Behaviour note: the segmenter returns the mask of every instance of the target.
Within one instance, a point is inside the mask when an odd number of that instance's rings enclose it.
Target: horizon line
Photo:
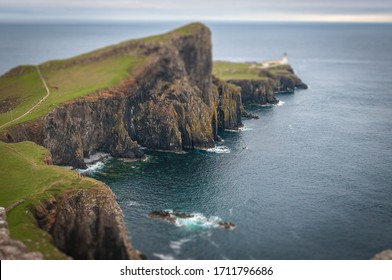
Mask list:
[[[344,24],[342,23],[351,24],[392,24],[392,19],[383,21],[379,20],[373,20],[375,21],[367,20],[344,20],[300,19],[288,19],[284,20],[260,19],[201,19],[163,19],[165,18],[159,19],[156,18],[152,19],[145,18],[135,19],[88,19],[44,19],[40,19],[6,20],[0,20],[0,24],[47,24],[54,24],[58,23],[65,24],[69,24],[76,23],[74,24],[87,23],[121,23],[152,22],[150,23],[164,22],[171,23],[169,22],[178,23],[208,22],[215,23],[275,23],[280,24],[305,23],[314,24],[318,23],[331,24]]]

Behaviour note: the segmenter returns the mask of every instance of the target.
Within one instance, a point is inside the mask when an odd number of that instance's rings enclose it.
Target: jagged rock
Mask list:
[[[392,260],[392,249],[387,249],[389,250],[385,250],[375,255],[372,259],[375,260]]]
[[[43,258],[42,254],[38,252],[29,252],[24,244],[20,241],[11,239],[9,235],[8,225],[6,221],[6,211],[4,207],[0,207],[0,260],[38,260]]]
[[[234,223],[230,222],[219,222],[219,226],[223,227],[227,229],[232,229],[236,227],[236,225]]]
[[[57,248],[67,255],[75,259],[144,259],[143,255],[132,247],[124,223],[121,209],[119,207],[111,190],[105,186],[100,186],[95,188],[84,189],[77,191],[71,191],[49,199],[34,207],[34,213],[40,227],[51,234],[54,243]]]
[[[248,112],[244,110],[241,113],[242,118],[247,119],[259,119],[259,116]]]

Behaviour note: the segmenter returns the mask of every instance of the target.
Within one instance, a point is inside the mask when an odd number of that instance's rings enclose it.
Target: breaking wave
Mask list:
[[[210,148],[206,150],[207,152],[218,153],[229,153],[232,151],[229,148],[223,145],[221,146],[215,146],[214,148]]]

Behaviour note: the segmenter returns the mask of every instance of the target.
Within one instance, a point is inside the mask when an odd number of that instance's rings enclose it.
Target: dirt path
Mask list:
[[[47,94],[42,98],[31,108],[26,112],[20,116],[0,126],[0,129],[22,118],[28,114],[43,102],[49,97],[50,93],[49,89],[43,77],[38,65],[37,64],[36,68],[40,78],[46,90]]]

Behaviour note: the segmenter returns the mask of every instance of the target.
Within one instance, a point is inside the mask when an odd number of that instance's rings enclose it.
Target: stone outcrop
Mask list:
[[[132,248],[124,223],[122,213],[111,190],[105,186],[98,186],[94,188],[83,189],[78,191],[70,191],[49,199],[34,207],[33,211],[40,227],[51,234],[55,246],[61,251],[67,255],[75,259],[143,259],[144,257],[136,250]]]
[[[267,104],[275,104],[279,102],[275,95],[277,93],[292,93],[296,89],[307,89],[307,85],[301,81],[301,80],[294,72],[290,65],[279,66],[280,70],[275,72],[267,69],[261,69],[259,75],[261,79],[229,80],[226,82],[239,86],[241,89],[242,103],[258,104],[262,105]]]
[[[29,252],[24,244],[20,241],[11,239],[9,234],[8,225],[6,219],[6,211],[4,207],[0,207],[0,260],[39,260],[43,258],[42,254],[38,252]]]

